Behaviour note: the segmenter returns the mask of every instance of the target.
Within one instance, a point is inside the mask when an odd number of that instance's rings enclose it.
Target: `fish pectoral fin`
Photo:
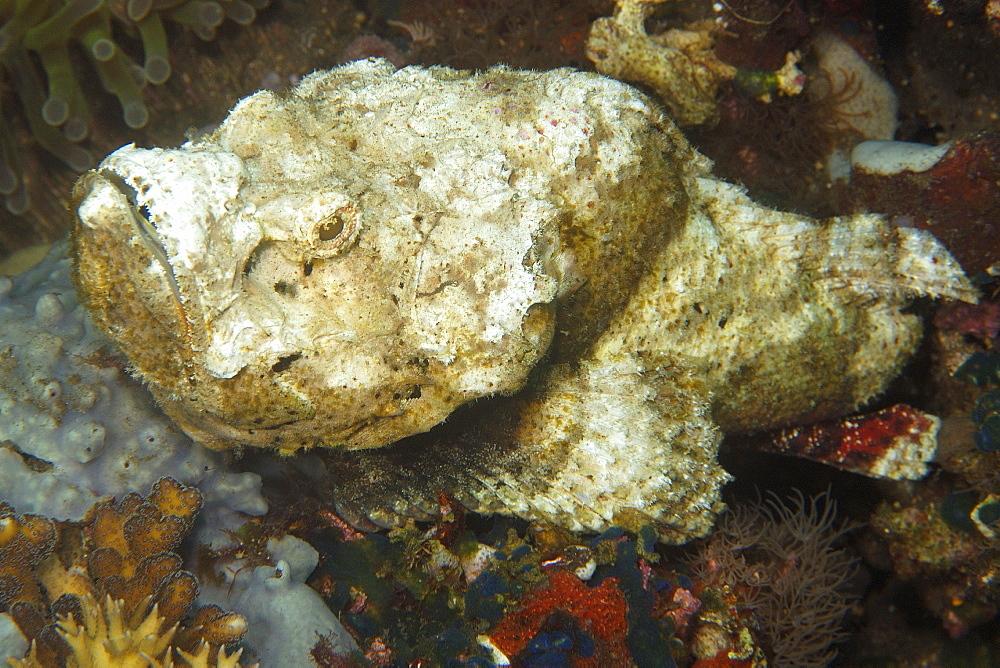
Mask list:
[[[601,531],[615,525],[634,530],[651,523],[665,542],[682,543],[708,532],[723,505],[718,492],[729,476],[714,460],[722,435],[709,418],[708,397],[691,371],[671,365],[647,366],[635,355],[553,367],[533,387],[513,397],[499,397],[476,404],[426,434],[415,436],[383,449],[325,454],[338,503],[350,514],[386,526],[398,525],[404,518],[429,519],[437,512],[442,494],[478,513],[496,513],[549,522],[578,531]]]
[[[686,367],[655,363],[638,355],[618,355],[554,368],[543,387],[525,406],[515,439],[525,451],[530,449],[532,466],[521,469],[516,480],[497,476],[507,486],[517,484],[525,514],[531,508],[542,517],[560,515],[560,523],[595,532],[616,524],[637,530],[642,523],[655,523],[663,540],[680,543],[708,531],[721,504],[717,492],[730,477],[716,463],[715,456],[722,436],[710,418],[709,397],[703,385]]]

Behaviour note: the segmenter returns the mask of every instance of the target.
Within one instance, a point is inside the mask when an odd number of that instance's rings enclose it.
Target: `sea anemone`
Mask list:
[[[24,213],[30,205],[24,179],[16,125],[10,122],[14,108],[19,106],[35,141],[75,171],[85,170],[93,163],[91,154],[78,144],[88,136],[92,123],[92,108],[81,82],[86,77],[81,54],[103,86],[119,100],[125,123],[132,129],[144,127],[150,116],[141,94],[144,85],[165,83],[171,73],[164,22],[183,24],[204,40],[210,40],[226,18],[244,26],[254,20],[257,10],[267,6],[271,0],[0,0],[0,76],[7,84],[0,93],[0,193],[4,196],[7,209],[14,214]],[[141,48],[142,63],[129,54]]]
[[[766,637],[775,666],[826,666],[836,656],[833,645],[847,638],[840,626],[854,599],[850,594],[850,582],[856,572],[856,561],[838,545],[841,537],[851,526],[837,523],[835,503],[825,493],[808,500],[797,492],[785,503],[776,497],[758,503],[738,506],[721,516],[715,532],[704,544],[692,565],[698,579],[713,586],[725,586],[735,593],[741,608],[752,613],[754,627]]]

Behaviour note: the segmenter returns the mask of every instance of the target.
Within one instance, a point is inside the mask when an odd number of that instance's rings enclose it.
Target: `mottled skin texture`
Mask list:
[[[711,178],[708,161],[691,148],[658,106],[633,88],[598,75],[560,70],[543,73],[494,69],[475,76],[443,68],[399,70],[373,60],[313,75],[283,98],[264,91],[241,102],[215,134],[173,150],[122,148],[78,183],[75,246],[82,296],[99,325],[120,343],[167,413],[194,438],[212,447],[333,448],[327,459],[343,512],[392,523],[396,514],[431,514],[442,491],[475,509],[548,519],[576,530],[655,521],[664,539],[678,543],[706,532],[720,506],[718,491],[727,476],[714,461],[722,429],[761,429],[848,411],[882,390],[917,344],[921,323],[899,310],[916,294],[973,299],[973,292],[953,260],[930,235],[863,216],[824,223],[759,208],[734,187]]]

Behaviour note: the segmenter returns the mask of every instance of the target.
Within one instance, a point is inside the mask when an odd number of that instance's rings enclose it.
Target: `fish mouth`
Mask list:
[[[173,297],[173,302],[185,330],[185,336],[189,345],[193,349],[194,343],[190,319],[181,296],[181,290],[167,252],[151,219],[149,208],[145,203],[140,203],[138,191],[119,174],[111,169],[103,168],[98,173],[125,198],[128,206],[128,217],[137,236],[163,270]]]

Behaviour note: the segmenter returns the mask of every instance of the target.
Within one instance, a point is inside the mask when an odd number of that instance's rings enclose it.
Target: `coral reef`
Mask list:
[[[817,423],[809,426],[785,429],[758,445],[761,450],[803,457],[842,469],[879,478],[919,480],[929,474],[929,464],[936,452],[940,418],[907,406],[898,404],[876,413],[849,417],[837,422]]]
[[[175,650],[186,651],[189,663],[195,664],[193,656],[201,656],[201,665],[216,654],[224,664],[226,655],[220,647],[238,642],[247,630],[246,618],[214,606],[192,610],[198,589],[194,575],[181,569],[181,557],[174,552],[191,527],[203,500],[198,490],[164,477],[154,484],[148,497],[133,493],[94,505],[81,523],[56,522],[38,515],[15,515],[9,505],[2,506],[3,544],[0,549],[3,588],[0,594],[0,608],[11,615],[31,644],[26,660],[15,665],[36,666],[74,665],[79,666],[127,665],[144,660],[156,665],[171,663]],[[235,664],[239,651],[228,662]]]
[[[353,660],[378,665],[586,664],[622,645],[638,665],[750,665],[775,662],[771,639],[745,605],[748,589],[715,584],[676,564],[680,550],[653,544],[651,526],[634,535],[613,527],[597,537],[566,534],[545,524],[463,514],[459,499],[435,495],[453,482],[439,475],[450,467],[412,466],[416,449],[440,449],[440,461],[465,462],[471,448],[501,448],[513,427],[516,399],[480,400],[428,434],[357,458],[339,452],[279,459],[246,449],[242,457],[222,457],[193,445],[163,417],[141,385],[130,378],[128,359],[82,318],[63,263],[18,280],[0,301],[0,351],[14,344],[0,371],[0,493],[15,509],[1,519],[0,534],[21,522],[41,543],[16,543],[30,555],[45,553],[47,515],[80,521],[101,496],[145,491],[165,473],[203,489],[205,505],[185,545],[184,567],[199,577],[201,606],[216,603],[247,618],[243,664],[343,666],[354,635],[362,648]],[[879,207],[901,226],[932,224],[986,296],[980,305],[916,302],[909,309],[927,322],[927,340],[901,375],[858,416],[814,424],[807,418],[783,431],[783,446],[871,474],[871,429],[893,441],[907,422],[886,419],[899,402],[942,417],[935,460],[903,467],[926,479],[893,483],[739,447],[750,438],[727,429],[720,462],[737,480],[725,490],[730,505],[747,488],[822,490],[831,484],[842,514],[865,526],[843,538],[865,554],[859,582],[869,585],[846,625],[854,638],[840,647],[839,665],[1000,665],[996,640],[1000,479],[996,429],[1000,375],[995,244],[989,203],[996,141],[987,131],[1000,114],[999,2],[910,1],[866,4],[856,0],[681,0],[658,5],[638,28],[652,40],[673,30],[701,26],[713,47],[702,56],[736,70],[715,92],[716,126],[689,128],[688,138],[716,163],[715,174],[746,187],[754,200],[819,218]],[[591,68],[583,49],[591,21],[614,12],[612,0],[481,0],[329,3],[285,1],[267,18],[202,44],[190,29],[168,20],[160,2],[132,2],[132,11],[161,14],[174,75],[165,83],[140,90],[150,119],[143,131],[129,131],[116,96],[104,93],[91,57],[78,40],[69,42],[68,55],[93,121],[87,139],[71,144],[98,157],[130,140],[141,146],[169,146],[210,132],[235,100],[261,87],[280,94],[311,71],[337,65],[356,36],[355,55],[395,54],[403,62],[485,70],[499,62],[526,69]],[[6,60],[0,68],[4,137],[0,183],[19,207],[11,173],[29,190],[32,208],[21,218],[0,210],[0,251],[62,234],[70,171],[36,144]],[[852,67],[865,67],[890,82],[899,102],[897,138],[925,145],[936,160],[957,145],[945,180],[920,171],[882,178],[871,204],[856,191],[869,176],[856,169],[849,186],[834,176],[847,174],[847,152],[861,137],[854,125],[871,113]],[[126,0],[113,0],[109,35],[141,69],[146,51]],[[83,597],[79,629],[116,625],[119,613],[99,597]],[[0,650],[25,662],[30,647],[9,614],[0,614]],[[386,532],[365,521],[372,508],[392,507],[425,521]],[[107,445],[92,462],[79,462],[88,419],[104,430]],[[48,93],[43,58],[26,50],[40,110]],[[65,7],[71,2],[0,2],[0,44],[6,44],[8,8]],[[781,96],[778,72],[792,59],[791,81],[805,84],[805,95]],[[852,66],[843,70],[814,46],[825,33]],[[308,624],[268,615],[270,596],[279,597],[275,610],[311,610]],[[782,561],[752,547],[736,551],[748,568]],[[208,644],[200,652],[174,653],[175,664],[213,665]],[[9,571],[0,586],[36,586],[32,568]],[[77,374],[99,398],[90,410],[74,396]],[[594,619],[618,630],[624,614],[627,637],[587,632]],[[309,540],[319,551],[317,571],[307,580],[332,612],[302,583],[318,556],[288,531]],[[53,293],[68,310],[49,329]],[[52,377],[63,397],[47,404],[43,392]],[[64,126],[41,129],[65,142]],[[385,491],[422,489],[420,498]],[[273,512],[261,518],[264,491]],[[148,629],[168,631],[147,614]],[[895,200],[896,208],[877,206],[876,199]],[[56,535],[73,524],[56,519]],[[377,489],[370,506],[357,499]],[[568,300],[593,289],[585,282]],[[58,640],[59,622],[46,632]]]
[[[157,479],[168,474],[187,484],[197,484],[205,497],[206,540],[226,540],[218,531],[234,529],[243,523],[243,514],[258,515],[267,511],[260,493],[260,477],[251,473],[237,473],[228,469],[229,458],[196,446],[163,417],[146,390],[125,372],[126,361],[93,325],[78,302],[70,278],[71,268],[65,241],[57,244],[42,262],[14,279],[0,278],[0,339],[3,348],[0,363],[0,441],[0,497],[14,503],[19,511],[39,514],[62,520],[81,520],[89,508],[103,496],[145,491]]]
[[[159,616],[155,608],[132,629],[125,620],[120,601],[114,601],[109,597],[102,603],[96,602],[91,594],[85,594],[80,600],[78,615],[72,613],[61,618],[57,626],[57,632],[69,648],[70,654],[66,665],[97,668],[114,665],[141,665],[155,668],[176,666],[174,654],[191,668],[239,668],[239,660],[242,650],[238,649],[228,656],[225,649],[203,641],[193,654],[171,646],[174,629],[164,629],[165,620]],[[9,658],[9,664],[15,668],[49,668],[55,665],[50,657],[41,658],[35,644],[23,659]],[[84,622],[78,623],[77,616],[82,617]]]
[[[692,564],[699,587],[721,589],[725,596],[700,611],[700,623],[718,625],[717,617],[733,614],[726,607],[728,600],[735,604],[737,616],[763,634],[774,666],[828,666],[836,654],[834,645],[848,637],[841,627],[855,597],[852,593],[851,581],[856,572],[856,560],[838,544],[849,527],[836,519],[836,506],[826,494],[807,499],[798,493],[785,502],[773,497],[756,504],[740,505],[722,515],[713,535],[705,540]],[[708,598],[704,590],[699,594],[703,602]]]
[[[845,638],[841,623],[854,599],[851,582],[856,562],[841,545],[845,526],[835,521],[835,505],[824,495],[809,500],[795,494],[790,501],[743,504],[721,516],[718,532],[684,557],[694,568],[676,560],[655,544],[655,529],[648,525],[633,536],[616,527],[592,538],[581,538],[538,522],[523,526],[501,518],[476,529],[459,510],[429,526],[407,525],[389,532],[331,539],[330,531],[314,521],[311,538],[329,557],[314,575],[314,583],[354,633],[374,665],[427,664],[446,665],[457,657],[474,665],[683,665],[687,666],[734,665],[825,665],[835,653],[833,645]]]
[[[936,146],[896,142],[865,142],[856,147],[852,156],[852,167],[848,197],[855,210],[875,211],[892,216],[896,224],[914,226],[932,231],[951,251],[971,277],[1000,261],[1000,244],[982,244],[983,239],[1000,238],[1000,181],[1000,130],[990,129]]]
[[[647,31],[645,21],[664,0],[618,0],[614,16],[594,21],[586,44],[587,54],[599,72],[629,82],[646,86],[665,104],[673,120],[680,126],[714,125],[720,118],[722,92],[731,85],[768,104],[779,96],[795,96],[803,91],[805,77],[798,66],[801,56],[796,50],[784,53],[781,62],[771,62],[764,51],[756,47],[733,48],[741,35],[729,31],[726,17],[719,16],[714,20],[702,20],[651,35]],[[763,22],[740,18],[744,21],[761,26],[773,23],[791,7],[792,3],[781,8],[772,20]],[[740,16],[730,5],[721,2],[715,6],[717,13],[725,9],[732,19]],[[756,41],[767,43],[767,48],[773,53],[775,41],[758,34]],[[727,40],[727,48],[716,48],[716,38]]]
[[[942,628],[953,638],[963,637],[974,627],[991,621],[1000,609],[1000,590],[997,585],[997,571],[1000,558],[993,535],[996,515],[995,496],[974,491],[952,491],[951,485],[939,483],[921,488],[916,494],[903,500],[883,502],[871,517],[872,527],[886,542],[892,570],[897,577],[914,587],[924,608],[938,618]],[[991,516],[985,523],[981,514],[985,509]]]
[[[186,0],[129,3],[125,0],[13,0],[0,4],[0,109],[0,201],[0,244],[0,256],[42,242],[50,243],[67,234],[65,211],[70,189],[79,172],[102,156],[129,141],[160,144],[181,142],[188,130],[214,120],[240,96],[257,89],[262,68],[274,66],[266,52],[279,37],[266,32],[267,19],[243,25],[226,17],[246,21],[263,0]],[[150,119],[140,130],[128,126],[119,98],[107,91],[105,71],[129,97],[130,120]],[[198,31],[207,36],[209,25],[222,17],[211,43],[199,38],[191,26],[208,20]],[[287,49],[289,64],[305,73],[301,52]],[[166,64],[173,73],[165,82],[153,85],[147,77],[167,74]],[[27,33],[31,34],[38,52],[24,46]],[[103,62],[95,59],[92,48],[112,58]],[[60,126],[50,125],[46,119],[56,121],[63,112],[67,116]]]
[[[391,531],[388,536],[370,534],[332,543],[317,534],[313,540],[331,557],[318,569],[314,582],[359,638],[368,658],[378,665],[388,657],[398,664],[424,661],[440,666],[460,656],[473,665],[567,665],[630,665],[633,659],[642,665],[658,656],[661,661],[670,654],[669,631],[656,625],[651,581],[667,596],[659,574],[642,573],[652,555],[654,530],[647,525],[635,539],[617,528],[586,541],[539,524],[518,528],[502,518],[483,536],[472,532],[459,511],[425,529],[411,523]],[[416,606],[424,612],[417,617],[409,612]]]
[[[848,212],[840,193],[849,174],[851,148],[864,139],[891,139],[898,124],[898,97],[877,63],[868,56],[874,37],[869,31],[851,37],[823,27],[831,19],[813,7],[808,18],[791,19],[792,15],[802,11],[797,4],[776,6],[772,3],[761,3],[776,11],[784,6],[790,7],[784,20],[763,26],[733,18],[722,34],[739,36],[715,49],[724,62],[745,63],[752,53],[760,61],[742,65],[732,85],[722,90],[718,101],[719,123],[714,127],[693,129],[690,135],[693,142],[716,162],[716,171],[724,178],[745,183],[754,198],[774,206],[793,209],[824,217]],[[803,95],[761,97],[755,87],[747,86],[744,71],[757,72],[765,62],[772,68],[779,57],[789,57],[784,48],[800,56]],[[751,37],[766,27],[767,32],[756,41]]]
[[[321,639],[327,656],[340,661],[358,650],[357,644],[316,591],[303,584],[317,566],[319,555],[308,543],[292,536],[270,538],[255,555],[244,542],[235,552],[230,549],[217,554],[201,554],[202,568],[211,571],[203,577],[199,603],[240,610],[246,616],[248,628],[245,638],[247,657],[259,661],[262,666],[286,666],[303,665]],[[233,559],[227,557],[234,554],[243,555]]]
[[[967,359],[955,372],[954,377],[985,389],[971,410],[970,417],[974,432],[973,441],[978,449],[983,452],[993,452],[1000,451],[1000,354],[993,343],[992,352],[978,351],[971,354]],[[994,334],[990,341],[997,341]]]
[[[983,283],[985,301],[977,305],[943,307],[935,316],[936,329],[932,342],[939,371],[933,381],[938,386],[935,408],[943,417],[936,461],[938,472],[913,489],[898,489],[878,505],[869,519],[876,542],[869,550],[870,560],[893,577],[884,592],[907,590],[920,607],[934,617],[943,636],[975,644],[976,629],[995,619],[1000,607],[998,531],[1000,479],[997,474],[1000,454],[994,446],[998,422],[996,408],[1000,394],[1000,360],[996,347],[1000,322],[998,318],[996,280]]]
[[[0,496],[22,512],[63,521],[82,521],[100,497],[125,495],[146,489],[164,474],[199,487],[199,506],[204,506],[193,529],[194,541],[205,549],[229,549],[236,531],[251,517],[267,511],[258,474],[233,471],[230,456],[208,451],[190,441],[162,416],[146,390],[126,373],[124,360],[95,328],[78,303],[71,283],[66,241],[59,243],[40,264],[14,279],[1,279],[4,356],[0,373],[0,437],[5,442],[0,454]],[[222,604],[228,609],[245,604],[240,613],[269,628],[282,623],[273,621],[270,607],[259,605],[259,599],[230,602],[223,595]],[[131,523],[177,532],[178,520],[162,522],[136,516]],[[93,603],[102,610],[94,619],[111,613],[99,592]],[[129,596],[142,590],[129,583],[125,592],[114,588],[114,596]],[[127,538],[112,538],[121,554],[126,554]],[[101,517],[115,512],[116,505],[100,511]],[[312,645],[301,648],[301,656],[307,654]],[[248,648],[256,654],[257,648],[248,640]],[[331,632],[329,618],[322,631]],[[294,594],[302,596],[300,589],[288,588]],[[180,495],[167,495],[163,502]]]
[[[892,51],[882,51],[895,57],[887,62],[891,81],[901,97],[903,108],[899,140],[938,144],[970,136],[996,125],[1000,91],[1000,36],[985,23],[983,15],[958,18],[949,10],[984,6],[980,3],[943,2],[937,3],[913,0],[906,3],[906,12],[888,13],[885,17],[897,39]],[[933,11],[935,7],[950,11]]]
[[[816,61],[817,75],[811,78],[807,93],[814,100],[827,106],[834,129],[851,135],[840,140],[853,144],[859,139],[872,140],[892,140],[898,127],[898,100],[894,90],[878,70],[869,63],[848,41],[830,32],[821,32],[811,40],[810,47]]]
[[[572,662],[581,666],[626,665],[632,662],[625,641],[627,625],[626,614],[627,604],[615,578],[606,578],[597,586],[589,587],[573,574],[563,570],[554,570],[548,577],[548,584],[545,588],[531,591],[521,601],[520,609],[505,616],[490,634],[490,645],[520,664],[544,663],[548,654],[577,655],[586,660]],[[572,622],[566,630],[552,626],[551,621],[563,616],[569,617]],[[539,655],[535,662],[530,661],[533,655]]]
[[[711,14],[717,27],[715,52],[721,60],[744,71],[776,71],[783,65],[788,53],[799,51],[816,18],[815,13],[817,8],[806,6],[802,3],[783,0],[728,0],[711,6]]]
[[[618,0],[615,15],[611,18],[602,18],[593,23],[587,43],[587,54],[601,73],[621,80],[648,86],[666,106],[672,120],[681,126],[696,125],[710,122],[718,117],[718,100],[720,85],[736,77],[737,69],[718,60],[713,51],[714,24],[708,21],[685,30],[674,29],[652,37],[647,33],[643,23],[654,7],[665,0]]]

